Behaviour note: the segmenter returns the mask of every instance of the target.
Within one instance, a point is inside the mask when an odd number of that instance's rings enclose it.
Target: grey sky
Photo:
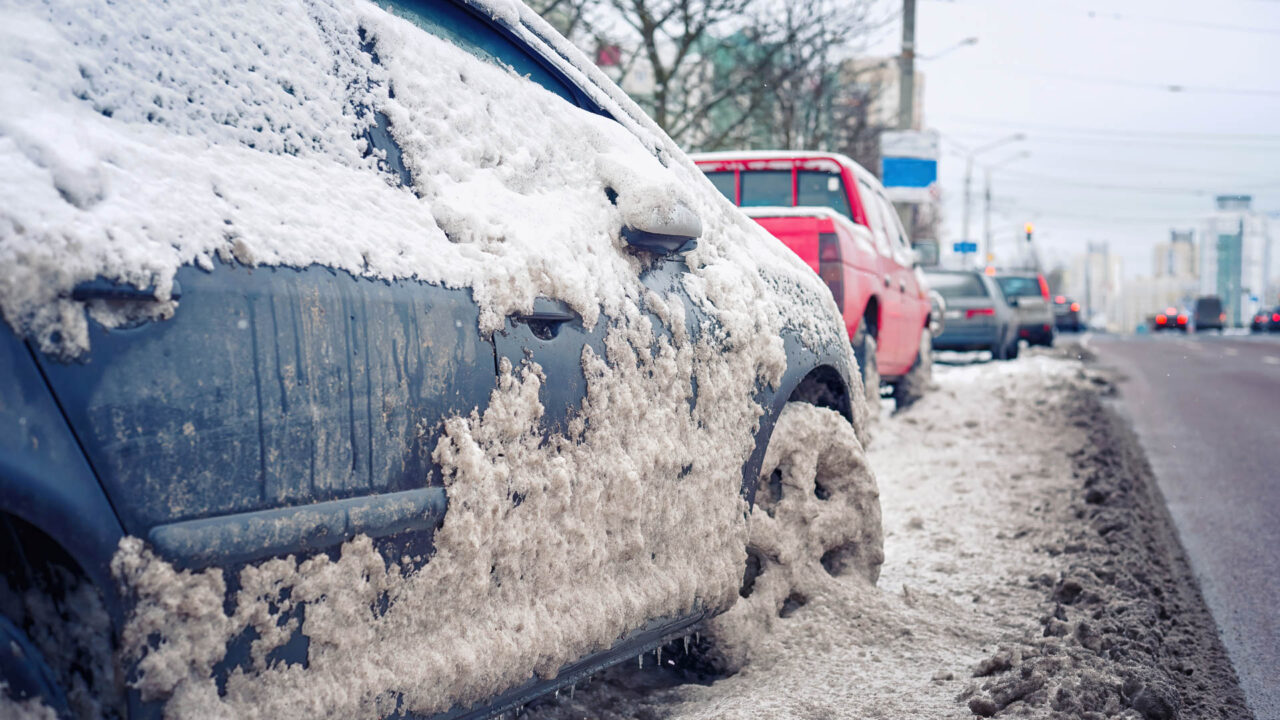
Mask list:
[[[946,209],[945,247],[960,237],[964,159],[946,149],[960,143],[974,147],[1021,130],[1028,139],[982,155],[976,168],[1027,149],[1032,156],[994,171],[996,251],[1012,247],[1014,233],[1031,220],[1049,260],[1067,260],[1090,240],[1107,240],[1124,259],[1126,275],[1150,273],[1150,246],[1167,238],[1170,227],[1196,225],[1211,210],[1214,193],[1249,193],[1260,211],[1280,212],[1280,4],[1279,0],[952,0],[919,0],[917,18],[917,51],[927,56],[972,35],[980,42],[919,65],[926,75],[924,119],[944,136],[944,155],[939,165]],[[976,169],[971,237],[981,234],[981,171]],[[894,27],[873,49],[886,54],[895,53],[900,30]],[[900,4],[893,0],[881,0],[887,9]],[[1169,84],[1186,89],[1171,93]]]

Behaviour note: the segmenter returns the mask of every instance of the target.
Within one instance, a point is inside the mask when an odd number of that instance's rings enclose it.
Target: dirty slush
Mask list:
[[[1111,378],[1090,367],[1088,353],[1072,346],[1013,365],[969,364],[962,356],[938,367],[936,391],[908,411],[879,418],[868,453],[880,487],[885,531],[885,562],[877,587],[855,577],[841,579],[842,591],[790,609],[759,639],[752,660],[732,675],[716,666],[715,636],[675,643],[637,663],[620,665],[557,697],[535,702],[521,715],[536,720],[620,720],[768,718],[923,718],[1022,717],[1087,719],[1252,718],[1174,531],[1136,435],[1107,405],[1115,390]]]

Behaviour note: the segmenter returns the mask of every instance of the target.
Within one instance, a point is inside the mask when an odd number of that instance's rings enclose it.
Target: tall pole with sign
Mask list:
[[[915,47],[914,43],[915,31],[915,0],[903,0],[903,25],[902,46],[900,58],[899,109],[898,127],[902,130],[911,129],[914,125],[914,69]]]

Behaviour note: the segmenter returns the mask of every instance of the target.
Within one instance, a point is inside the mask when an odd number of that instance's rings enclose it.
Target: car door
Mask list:
[[[897,288],[896,267],[889,227],[889,220],[875,190],[865,179],[858,178],[858,187],[863,206],[867,213],[878,258],[879,285],[875,293],[879,299],[881,309],[878,333],[877,358],[882,373],[895,375],[901,363],[903,337],[901,328],[903,320],[902,292]]]
[[[444,512],[444,491],[430,457],[445,417],[485,406],[495,378],[493,344],[478,334],[478,309],[467,292],[414,281],[381,282],[323,268],[251,268],[232,262],[205,270],[187,266],[177,273],[183,294],[173,318],[110,331],[94,324],[89,354],[73,363],[42,355],[39,362],[129,535],[147,538],[165,557],[181,567],[227,566],[273,556],[322,551],[362,532],[375,538],[395,536],[399,554],[428,555],[431,534]],[[76,290],[88,302],[136,305],[154,302],[142,290],[100,281]]]
[[[888,228],[891,239],[894,275],[892,284],[898,292],[903,321],[902,330],[903,334],[900,361],[909,367],[913,362],[918,349],[919,330],[924,327],[924,320],[928,313],[928,301],[921,287],[919,275],[915,269],[910,241],[892,204],[882,192],[877,197],[888,221]]]

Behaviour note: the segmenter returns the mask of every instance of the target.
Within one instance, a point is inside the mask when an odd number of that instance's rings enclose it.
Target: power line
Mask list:
[[[1174,26],[1192,27],[1215,30],[1256,34],[1280,34],[1280,28],[1274,27],[1259,27],[1198,20],[1139,15],[1132,15],[1121,13],[1087,10],[1086,14],[1091,19],[1102,19],[1126,22],[1139,22],[1145,24],[1160,24]]]

